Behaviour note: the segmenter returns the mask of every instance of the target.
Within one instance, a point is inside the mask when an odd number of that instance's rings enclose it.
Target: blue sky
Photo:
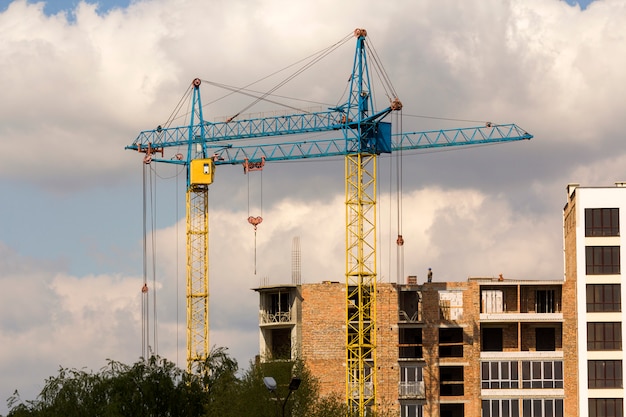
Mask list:
[[[568,4],[573,5],[579,5],[583,10],[587,8],[594,0],[566,0]]]
[[[382,3],[377,0],[273,0],[186,0],[100,1],[98,10],[88,7],[75,14],[57,15],[59,11],[71,11],[76,1],[51,1],[43,10],[24,0],[0,1],[0,92],[0,376],[0,415],[4,401],[17,387],[27,400],[58,367],[100,367],[107,357],[131,363],[140,355],[140,290],[142,282],[142,156],[123,149],[142,131],[164,123],[194,77],[231,85],[245,85],[337,42],[356,27],[364,27],[404,105],[402,122],[404,131],[462,127],[440,118],[516,123],[536,136],[533,141],[450,152],[413,153],[403,156],[404,274],[423,276],[431,266],[440,280],[463,281],[469,276],[556,279],[563,277],[561,216],[567,182],[604,186],[626,178],[622,119],[625,112],[623,70],[626,65],[626,1],[600,0],[574,8],[562,0],[472,0],[444,3],[439,0]],[[258,301],[252,289],[265,277],[273,284],[291,279],[291,239],[301,237],[303,281],[343,280],[344,263],[343,160],[268,165],[261,175],[243,176],[241,167],[220,167],[210,191],[211,344],[228,347],[244,366],[258,351]],[[151,166],[155,197],[155,273],[159,298],[160,354],[184,362],[184,268],[184,179],[168,166]],[[278,94],[335,105],[341,97],[352,61],[353,45],[350,41],[312,72],[302,74]],[[398,279],[395,245],[396,213],[391,159],[380,158],[379,277],[387,282]],[[206,119],[212,120],[230,115],[249,104],[247,96],[216,101],[224,92],[202,83]],[[254,233],[245,219],[259,207],[248,208],[248,179],[255,203],[263,190],[263,218],[254,247]],[[272,79],[257,89],[268,90],[282,80]],[[253,264],[255,249],[258,255],[256,276]],[[120,6],[125,13],[107,13]],[[274,109],[266,106],[249,112]]]
[[[66,12],[70,12],[75,9],[79,2],[78,0],[43,0],[39,1],[27,0],[31,3],[44,3],[44,13],[51,15],[55,14],[61,11]],[[114,8],[126,8],[131,2],[131,0],[105,0],[93,1],[91,0],[86,3],[98,4],[98,11],[104,13]],[[5,0],[0,0],[0,10],[4,10],[11,1]]]

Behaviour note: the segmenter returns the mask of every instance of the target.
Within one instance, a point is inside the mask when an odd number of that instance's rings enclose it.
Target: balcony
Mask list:
[[[555,313],[544,313],[528,312],[524,313],[516,312],[502,312],[498,313],[481,313],[480,318],[481,322],[538,322],[542,321],[553,322],[563,322],[563,315],[561,312]]]
[[[561,308],[562,300],[562,291],[560,285],[503,285],[497,286],[493,285],[481,286],[481,309],[480,318],[481,322],[563,322],[563,316]]]

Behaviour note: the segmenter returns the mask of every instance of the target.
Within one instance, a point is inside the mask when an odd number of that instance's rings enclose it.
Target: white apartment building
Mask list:
[[[626,285],[622,285],[621,259],[626,259],[624,239],[626,232],[621,232],[621,226],[626,224],[626,183],[619,182],[613,186],[589,187],[573,184],[567,185],[567,203],[564,208],[564,236],[565,280],[576,283],[577,353],[579,415],[593,417],[624,417],[624,392],[623,371],[624,349],[621,335],[626,334],[626,322],[621,300],[626,300]]]

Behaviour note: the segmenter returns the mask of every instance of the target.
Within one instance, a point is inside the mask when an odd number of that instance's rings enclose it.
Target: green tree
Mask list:
[[[217,348],[212,350],[206,361],[196,366],[193,373],[183,371],[165,359],[154,356],[146,360],[142,359],[130,366],[111,360],[99,372],[60,368],[58,374],[47,379],[42,390],[35,400],[23,402],[16,391],[8,401],[9,411],[8,417],[127,417],[273,417],[285,415],[291,417],[337,417],[345,415],[345,406],[340,399],[332,397],[320,398],[318,383],[301,361],[285,361],[266,363],[250,363],[248,371],[240,372],[237,362],[229,356],[225,348]],[[264,376],[272,376],[277,382],[277,390],[269,392],[262,381]],[[297,390],[289,394],[289,383],[294,376],[302,380]]]

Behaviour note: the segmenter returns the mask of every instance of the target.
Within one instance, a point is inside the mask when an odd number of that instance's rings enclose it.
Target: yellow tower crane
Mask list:
[[[346,254],[345,282],[346,286],[346,340],[345,344],[346,376],[346,400],[351,415],[365,416],[368,410],[375,410],[377,405],[376,301],[377,264],[376,235],[377,156],[381,154],[404,150],[483,144],[531,139],[532,135],[515,125],[487,123],[478,127],[403,133],[392,133],[391,123],[382,120],[392,112],[401,110],[402,105],[385,75],[383,82],[387,82],[389,106],[381,111],[375,111],[368,64],[368,51],[373,57],[378,72],[382,67],[369,43],[365,29],[356,29],[344,42],[356,37],[356,46],[347,102],[320,112],[303,112],[295,114],[235,121],[237,115],[223,122],[208,122],[203,119],[200,92],[201,79],[194,79],[189,90],[192,102],[192,110],[189,124],[181,127],[161,127],[143,132],[126,148],[145,153],[144,163],[159,162],[185,165],[187,169],[187,362],[190,371],[194,364],[205,362],[209,354],[208,191],[216,166],[228,164],[261,167],[267,162],[341,156],[345,158]],[[250,143],[249,139],[303,134],[327,132],[340,137],[262,144]],[[167,159],[164,154],[166,148],[186,148],[187,156],[180,153]]]

